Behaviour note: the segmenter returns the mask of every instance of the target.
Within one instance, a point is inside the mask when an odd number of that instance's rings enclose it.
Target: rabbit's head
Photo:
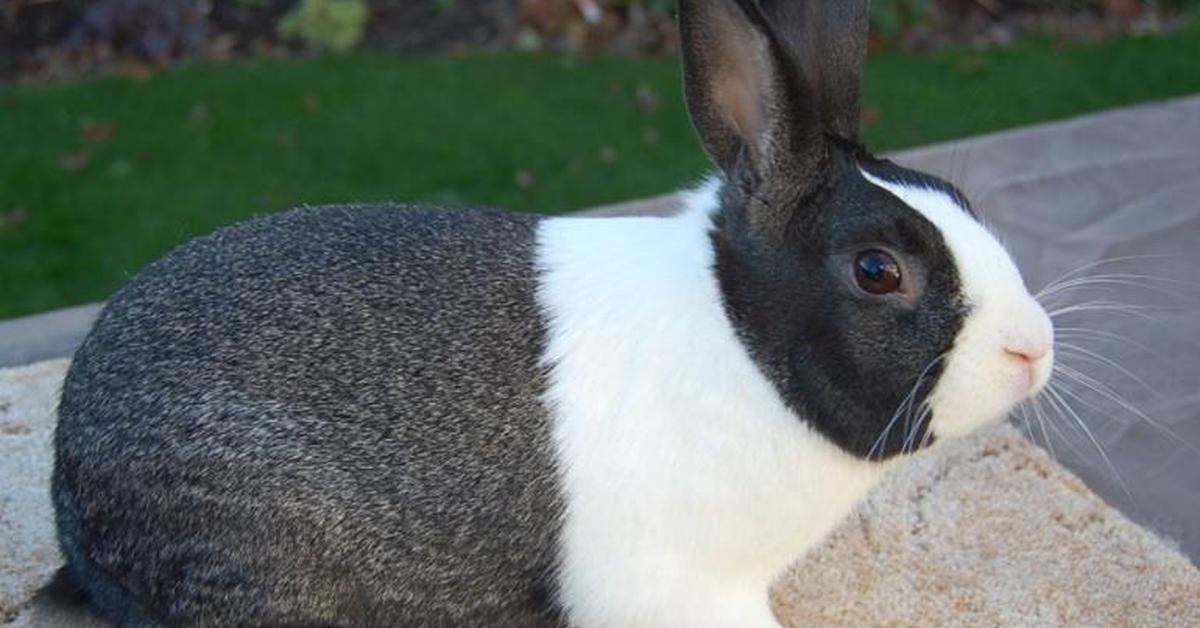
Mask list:
[[[842,448],[860,457],[886,458],[915,449],[940,437],[960,435],[1005,416],[1013,406],[1045,386],[1052,364],[1052,330],[1048,316],[1028,292],[1012,258],[975,217],[965,197],[948,182],[873,157],[857,143],[861,81],[867,34],[867,3],[855,1],[753,0],[680,0],[685,93],[692,119],[705,148],[723,173],[712,233],[716,271],[729,317],[759,367],[797,414]]]

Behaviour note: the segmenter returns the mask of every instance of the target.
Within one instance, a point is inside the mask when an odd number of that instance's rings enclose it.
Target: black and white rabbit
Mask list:
[[[300,209],[231,227],[181,247],[149,267],[112,299],[71,366],[59,409],[53,494],[67,574],[99,613],[124,626],[529,626],[775,626],[767,587],[787,564],[821,541],[904,453],[995,421],[1046,383],[1052,361],[1050,323],[1000,244],[974,219],[964,197],[946,182],[873,158],[856,144],[867,2],[680,0],[686,99],[697,131],[722,173],[687,195],[681,213],[671,218],[539,218],[493,211],[456,211],[420,206],[342,206]]]

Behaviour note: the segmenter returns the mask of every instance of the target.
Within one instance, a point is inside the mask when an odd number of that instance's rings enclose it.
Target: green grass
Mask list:
[[[664,192],[697,179],[708,166],[683,114],[675,60],[509,56],[461,58],[397,58],[357,55],[306,61],[257,60],[226,67],[192,66],[141,81],[111,76],[67,85],[0,88],[0,319],[105,298],[139,268],[177,244],[216,227],[299,203],[422,199],[448,203],[497,205],[525,211],[556,212]],[[878,119],[865,130],[867,143],[877,149],[892,149],[970,135],[1130,103],[1200,92],[1200,24],[1170,35],[1060,48],[1043,41],[1026,41],[1004,51],[946,53],[923,57],[884,53],[869,60],[865,102]],[[649,112],[635,105],[639,84],[656,94],[660,106]],[[530,174],[533,183],[517,184],[518,170]]]

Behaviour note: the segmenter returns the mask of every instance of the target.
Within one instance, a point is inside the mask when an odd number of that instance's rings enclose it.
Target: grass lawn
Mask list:
[[[356,55],[307,61],[256,60],[225,67],[192,66],[141,81],[112,76],[71,85],[0,88],[0,319],[105,298],[140,267],[190,237],[248,217],[302,203],[420,199],[446,203],[483,204],[549,213],[664,192],[698,178],[708,165],[690,131],[680,97],[676,61],[535,56],[407,58]],[[1003,51],[945,53],[921,57],[884,53],[870,58],[866,85],[868,145],[882,151],[1068,116],[1102,108],[1200,92],[1200,23],[1174,34],[1060,48],[1044,41],[1026,41]]]

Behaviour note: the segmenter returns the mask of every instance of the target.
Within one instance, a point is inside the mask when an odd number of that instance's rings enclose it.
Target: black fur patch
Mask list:
[[[890,180],[905,177],[946,190],[950,184],[864,156],[835,142],[829,148],[830,183],[813,193],[787,195],[774,186],[767,192],[727,183],[712,235],[716,256],[716,270],[730,320],[760,367],[795,413],[839,446],[857,456],[886,458],[918,447],[924,442],[930,415],[918,421],[920,406],[942,373],[939,358],[950,349],[966,315],[955,262],[936,226],[891,194],[866,180],[857,168],[860,162]],[[911,303],[896,296],[867,295],[856,287],[851,266],[859,251],[881,247],[898,256],[915,297]],[[765,209],[790,215],[786,232],[769,240],[756,236],[750,216]]]
[[[412,206],[304,208],[231,227],[187,244],[149,267],[111,300],[69,370],[59,411],[53,491],[60,541],[74,577],[100,612],[130,625],[411,626],[533,626],[554,624],[556,551],[562,506],[547,414],[541,402],[543,325],[535,299],[534,238],[537,218],[491,211],[454,211]]]

